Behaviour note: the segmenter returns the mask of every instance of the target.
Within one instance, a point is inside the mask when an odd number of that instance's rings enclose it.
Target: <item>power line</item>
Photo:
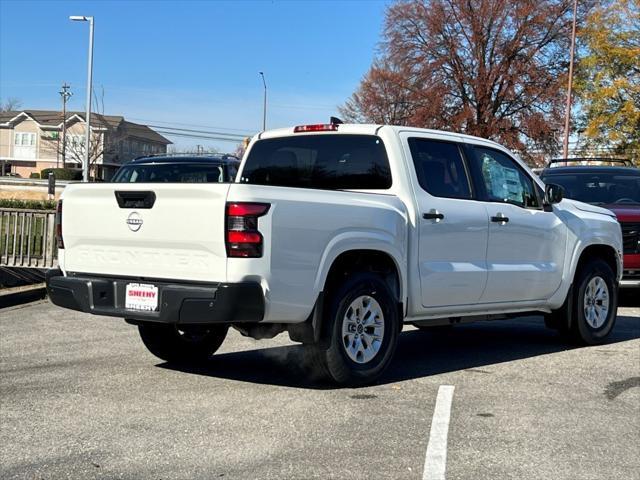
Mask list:
[[[239,143],[243,138],[232,138],[222,137],[207,135],[202,135],[185,133],[173,132],[169,131],[157,130],[157,132],[166,135],[186,138],[201,139],[215,140],[220,141],[225,141],[235,143]]]
[[[256,132],[244,129],[239,129],[224,127],[214,126],[199,124],[195,124],[175,122],[170,122],[157,120],[147,119],[132,117],[127,117],[132,120],[151,123],[158,124],[174,125],[192,127],[198,127],[219,130],[235,131],[243,134],[252,135]]]
[[[239,140],[243,140],[247,135],[232,134],[228,133],[214,131],[204,130],[198,130],[181,128],[173,127],[166,127],[158,125],[147,125],[148,127],[156,129],[170,130],[180,132],[192,133],[197,134],[202,134],[219,135],[228,137],[232,137]]]

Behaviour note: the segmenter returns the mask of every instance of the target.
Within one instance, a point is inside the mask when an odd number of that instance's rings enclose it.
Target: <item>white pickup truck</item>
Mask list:
[[[121,317],[138,326],[143,342],[152,353],[168,362],[205,361],[220,347],[230,326],[253,338],[269,338],[286,331],[292,340],[308,344],[320,369],[338,384],[360,384],[374,381],[391,362],[403,324],[426,329],[481,319],[498,319],[528,312],[543,312],[547,325],[584,344],[601,343],[612,330],[616,317],[618,284],[622,274],[622,245],[620,225],[609,210],[562,198],[562,188],[543,184],[524,163],[495,142],[464,135],[407,127],[329,123],[262,132],[252,139],[234,181],[225,181],[224,176],[168,158],[130,163],[121,169],[114,183],[69,185],[60,200],[58,220],[59,269],[48,272],[47,287],[53,304],[88,313]]]

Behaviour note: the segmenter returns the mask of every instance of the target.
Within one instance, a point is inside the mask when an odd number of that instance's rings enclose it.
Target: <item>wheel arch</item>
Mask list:
[[[565,303],[567,298],[571,293],[576,276],[584,264],[592,258],[603,258],[612,269],[616,278],[616,282],[620,280],[622,272],[622,259],[615,246],[600,239],[594,239],[590,242],[582,245],[578,244],[573,250],[573,254],[567,257],[562,286],[547,302],[548,307],[554,310],[561,308]]]
[[[582,249],[577,259],[575,268],[573,270],[573,275],[572,279],[574,280],[581,268],[590,260],[594,258],[598,258],[604,260],[610,267],[614,273],[615,278],[618,279],[621,272],[616,249],[610,245],[602,244],[591,244]]]
[[[336,256],[331,263],[330,267],[327,271],[322,286],[322,290],[326,295],[331,289],[333,285],[337,285],[341,279],[356,271],[366,271],[378,274],[382,277],[396,297],[398,302],[402,303],[404,289],[400,266],[395,258],[388,252],[376,249],[354,249],[344,251]]]
[[[304,343],[316,343],[327,349],[328,336],[327,323],[324,318],[325,302],[330,296],[332,287],[339,285],[342,279],[347,277],[351,273],[361,271],[369,271],[381,275],[396,297],[400,328],[403,323],[405,309],[402,295],[406,292],[406,278],[397,258],[388,251],[382,249],[354,248],[341,251],[332,256],[331,262],[327,262],[323,270],[322,281],[319,285],[316,302],[308,318],[302,323],[288,325],[287,329],[292,340]]]
[[[395,270],[397,284],[393,290],[399,300],[403,301],[407,294],[407,254],[406,235],[394,235],[388,231],[366,231],[356,231],[342,232],[334,237],[327,245],[322,255],[314,283],[314,289],[316,295],[325,290],[330,273],[339,265],[353,263],[363,265],[367,259],[374,266],[378,260]]]

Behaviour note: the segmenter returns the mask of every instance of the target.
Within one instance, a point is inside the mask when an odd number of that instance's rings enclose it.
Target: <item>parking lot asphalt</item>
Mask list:
[[[233,330],[210,365],[196,369],[174,369],[146,352],[134,328],[118,319],[97,317],[61,309],[45,301],[0,310],[0,479],[118,478],[129,479],[282,479],[286,478],[423,479],[425,456],[438,389],[443,385],[453,386],[446,465],[446,479],[640,479],[640,311],[635,295],[627,295],[627,306],[619,309],[615,330],[607,345],[584,348],[572,348],[544,326],[540,316],[459,326],[446,335],[406,328],[401,336],[398,351],[390,369],[376,385],[357,389],[338,389],[312,378],[303,348],[282,336],[262,341],[246,339]]]

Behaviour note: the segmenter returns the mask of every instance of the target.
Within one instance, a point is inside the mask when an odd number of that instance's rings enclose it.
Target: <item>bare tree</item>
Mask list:
[[[5,112],[18,110],[22,106],[21,101],[13,97],[8,97],[4,102],[0,103],[0,112]]]
[[[89,152],[89,164],[92,169],[98,159],[102,158],[104,154],[115,153],[117,147],[112,140],[113,134],[116,133],[115,129],[111,128],[104,122],[106,130],[94,130],[100,125],[92,121]],[[86,137],[84,133],[81,135],[73,135],[67,134],[66,157],[66,163],[76,163],[81,165],[85,157],[85,149]],[[62,151],[62,145],[58,148]]]
[[[104,159],[105,156],[117,154],[120,150],[122,142],[126,136],[119,126],[111,123],[107,121],[104,115],[104,88],[101,87],[100,97],[94,93],[93,98],[94,105],[92,115],[89,152],[89,170],[95,172],[96,164],[99,159]],[[59,154],[65,156],[65,164],[72,163],[83,164],[85,156],[85,149],[86,137],[85,132],[81,135],[66,134],[66,149],[61,142],[58,142],[57,149]]]
[[[395,121],[401,124],[452,130],[498,140],[525,154],[530,147],[553,153],[558,147],[557,137],[560,133],[567,71],[567,48],[571,18],[571,0],[406,0],[393,4],[387,11],[383,41],[380,56],[355,93],[342,108],[343,116],[373,121]]]

